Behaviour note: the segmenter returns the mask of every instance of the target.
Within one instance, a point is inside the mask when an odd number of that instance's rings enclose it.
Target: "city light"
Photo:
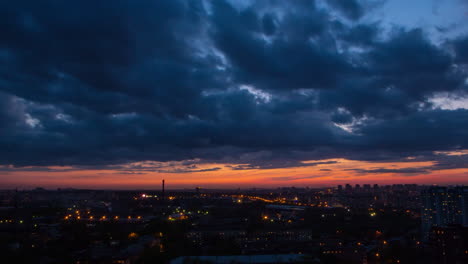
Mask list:
[[[134,1],[0,0],[0,263],[115,264],[184,264],[205,263],[294,264],[315,263],[385,264],[398,263],[423,264],[468,264],[468,63],[468,0],[409,1],[395,0],[168,0]]]

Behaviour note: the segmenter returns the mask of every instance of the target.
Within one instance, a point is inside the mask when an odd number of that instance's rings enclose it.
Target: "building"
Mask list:
[[[369,184],[364,184],[363,187],[364,191],[367,192],[371,192],[371,185]]]
[[[223,256],[187,256],[179,257],[171,261],[170,264],[210,263],[223,264],[239,263],[240,264],[271,264],[302,263],[306,260],[308,256],[300,254],[288,254],[284,255],[245,255]]]
[[[460,225],[450,225],[446,227],[433,227],[429,235],[429,246],[430,246],[433,263],[468,263],[468,227],[463,227]]]
[[[358,184],[356,184],[355,187],[355,192],[361,192],[361,186]]]
[[[424,234],[428,235],[432,227],[445,227],[452,224],[457,224],[465,226],[468,226],[468,186],[456,187],[452,188],[444,187],[431,187],[422,191],[421,197],[422,205],[421,219],[422,223],[422,230]]]
[[[352,192],[352,186],[350,184],[346,184],[345,187],[346,192]]]

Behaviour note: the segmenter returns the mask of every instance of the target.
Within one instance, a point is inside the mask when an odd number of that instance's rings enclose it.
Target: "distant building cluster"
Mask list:
[[[77,190],[73,189],[50,190],[40,189],[21,191],[10,190],[0,191],[0,248],[6,263],[51,263],[93,264],[182,263],[186,264],[215,263],[269,264],[288,263],[304,264],[309,263],[366,264],[399,263],[449,264],[468,263],[468,233],[467,210],[468,187],[445,187],[399,184],[380,186],[376,184],[350,185],[322,188],[309,188],[285,187],[273,189],[213,190],[199,188],[167,191],[163,182],[160,190],[130,191]]]
[[[440,227],[445,227],[456,224],[466,226],[468,226],[468,187],[435,187],[437,186],[424,189],[421,194],[422,200],[422,210],[421,219],[423,232],[427,234],[433,226]]]

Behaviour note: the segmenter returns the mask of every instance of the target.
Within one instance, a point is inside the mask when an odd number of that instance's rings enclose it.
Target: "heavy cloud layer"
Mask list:
[[[250,164],[233,169],[298,166],[301,160],[340,158],[367,160],[402,160],[408,156],[427,155],[427,159],[434,159],[433,151],[447,151],[468,148],[468,106],[449,110],[434,104],[434,99],[443,94],[452,98],[466,98],[468,85],[468,36],[457,36],[435,44],[425,29],[397,27],[385,32],[379,22],[363,20],[376,1],[258,1],[240,6],[227,1],[123,1],[20,1],[2,1],[0,8],[0,164],[19,166],[42,165],[106,165],[143,161],[175,161],[197,159],[204,161]]]

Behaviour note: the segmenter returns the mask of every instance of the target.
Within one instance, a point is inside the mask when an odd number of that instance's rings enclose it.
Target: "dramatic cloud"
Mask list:
[[[320,159],[332,159],[405,161],[410,156],[436,162],[436,167],[465,167],[461,161],[434,155],[434,151],[468,150],[468,108],[447,106],[468,92],[468,35],[449,36],[437,43],[428,29],[399,26],[386,30],[380,21],[367,16],[376,10],[377,1],[278,1],[212,1],[95,1],[87,0],[72,2],[46,0],[40,1],[3,1],[0,9],[0,166],[70,166],[77,168],[113,169],[124,174],[152,172],[175,173],[218,171],[220,166],[200,167],[201,164],[230,164],[230,170],[266,169],[320,165]],[[394,170],[378,168],[359,173],[427,173],[427,168]],[[157,165],[150,168],[118,167],[139,162],[181,162],[189,160],[189,164]],[[453,101],[440,100],[441,94]],[[7,172],[12,167],[1,167]]]
[[[365,12],[364,8],[358,0],[341,1],[339,0],[328,0],[331,6],[335,8],[342,13],[347,17],[353,20],[357,20],[363,16]]]
[[[410,176],[415,174],[418,175],[423,174],[427,174],[429,171],[423,168],[411,168],[395,169],[378,168],[374,169],[349,169],[350,171],[354,171],[360,174],[365,174],[369,173],[373,174],[392,173],[396,173],[405,175]]]

